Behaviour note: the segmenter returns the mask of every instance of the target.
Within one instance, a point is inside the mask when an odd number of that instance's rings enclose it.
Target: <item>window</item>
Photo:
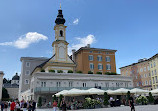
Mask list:
[[[93,70],[94,68],[94,64],[92,63],[90,63],[90,70]]]
[[[98,61],[102,61],[102,56],[98,55],[97,58]]]
[[[107,54],[109,54],[109,52],[104,52]]]
[[[148,77],[147,76],[147,74],[144,74],[144,78]]]
[[[153,76],[152,79],[154,85],[155,83],[154,77]]]
[[[86,87],[86,83],[83,83],[83,87]]]
[[[89,61],[93,61],[93,55],[89,55]]]
[[[106,56],[106,62],[110,62],[111,60],[109,56]]]
[[[116,87],[119,87],[119,83],[116,83]]]
[[[109,83],[105,83],[105,87],[109,87]]]
[[[73,87],[73,82],[69,82],[69,87]]]
[[[140,68],[140,72],[143,72],[143,70],[144,69]]]
[[[150,67],[148,65],[148,70],[150,70]]]
[[[26,67],[30,67],[30,62],[26,62]]]
[[[151,63],[151,67],[152,69],[152,65]]]
[[[91,54],[93,51],[90,51]]]
[[[60,35],[58,36],[62,37],[63,36],[63,32],[64,31],[60,30]]]
[[[28,70],[26,70],[25,74],[28,75],[30,74],[30,71]]]
[[[56,86],[59,87],[61,87],[61,82],[56,82]]]
[[[150,72],[149,74],[149,78],[151,76]]]
[[[154,76],[154,72],[152,70],[152,76]]]
[[[41,87],[46,87],[46,82],[41,82]]]
[[[158,83],[158,80],[156,75],[155,78],[155,82]]]
[[[144,71],[146,71],[146,67],[144,67]]]
[[[128,87],[128,83],[125,83],[125,87]]]
[[[148,81],[145,81],[145,85],[148,85]]]
[[[151,85],[151,80],[149,80],[149,85]]]
[[[154,71],[155,71],[155,76],[157,73],[156,68]]]
[[[29,80],[27,79],[25,79],[25,84],[29,84]]]
[[[95,83],[95,87],[99,86],[98,85],[98,83]]]
[[[155,68],[156,64],[154,61],[154,66]]]
[[[98,51],[99,54],[101,54],[101,51]]]
[[[98,64],[98,69],[101,70],[103,69],[103,65],[102,64]]]
[[[106,70],[111,70],[111,65],[109,64],[106,65]],[[127,74],[127,73],[126,72],[126,74]]]

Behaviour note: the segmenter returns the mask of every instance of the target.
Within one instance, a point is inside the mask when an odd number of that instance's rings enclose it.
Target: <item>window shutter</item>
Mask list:
[[[102,66],[102,71],[103,69],[103,64]]]
[[[93,70],[94,68],[94,63],[93,65]]]
[[[110,71],[111,69],[111,65],[109,65],[110,67]]]
[[[90,56],[88,56],[89,61],[90,60]]]
[[[109,61],[110,63],[111,59],[109,56]]]
[[[102,55],[101,57],[101,62],[102,60]]]

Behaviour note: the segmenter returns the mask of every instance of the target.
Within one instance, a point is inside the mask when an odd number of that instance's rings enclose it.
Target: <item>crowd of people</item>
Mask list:
[[[67,109],[71,110],[69,109],[74,110],[78,109],[83,108],[83,103],[79,101],[76,101],[74,98],[71,102],[69,101],[70,102],[65,102],[64,98],[63,98],[60,104],[59,109],[60,107],[62,111],[66,111]],[[57,111],[58,109],[58,105],[56,104],[58,104],[56,100],[55,99],[52,105],[53,107],[53,111]]]
[[[25,100],[20,101],[20,102],[16,100],[11,100],[13,101],[6,102],[2,102],[1,105],[1,111],[7,111],[7,109],[10,109],[10,111],[27,111],[25,110],[31,111],[35,111],[36,107],[36,102],[34,101],[23,101]]]

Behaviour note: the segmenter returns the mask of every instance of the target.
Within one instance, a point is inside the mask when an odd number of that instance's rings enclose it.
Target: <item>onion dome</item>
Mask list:
[[[19,80],[19,77],[17,72],[15,76],[13,76],[12,80]]]
[[[58,13],[56,20],[55,19],[55,23],[59,25],[60,24],[64,24],[65,22],[65,18],[64,20],[61,8],[61,4],[60,6],[60,10],[59,8]]]

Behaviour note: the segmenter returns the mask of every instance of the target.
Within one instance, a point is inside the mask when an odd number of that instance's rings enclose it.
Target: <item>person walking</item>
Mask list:
[[[53,111],[57,111],[57,104],[56,100],[54,100],[53,105]]]
[[[133,97],[130,97],[129,100],[129,106],[131,107],[131,111],[135,111],[134,102]]]
[[[31,102],[29,102],[28,111],[31,111],[32,110],[32,106]]]
[[[10,111],[14,111],[15,109],[16,104],[15,103],[13,100],[10,106]]]
[[[4,103],[2,101],[1,106],[1,111],[3,111],[4,107]]]
[[[66,111],[66,103],[63,97],[63,100],[62,100],[60,105],[62,109],[62,111]]]
[[[33,99],[32,107],[32,111],[35,111],[36,107],[36,103]]]
[[[20,111],[20,104],[17,100],[15,108],[17,110],[15,111]]]
[[[7,111],[8,105],[8,103],[6,101],[4,104],[4,111]]]
[[[25,101],[24,100],[23,111],[26,111],[27,107],[27,102]]]

